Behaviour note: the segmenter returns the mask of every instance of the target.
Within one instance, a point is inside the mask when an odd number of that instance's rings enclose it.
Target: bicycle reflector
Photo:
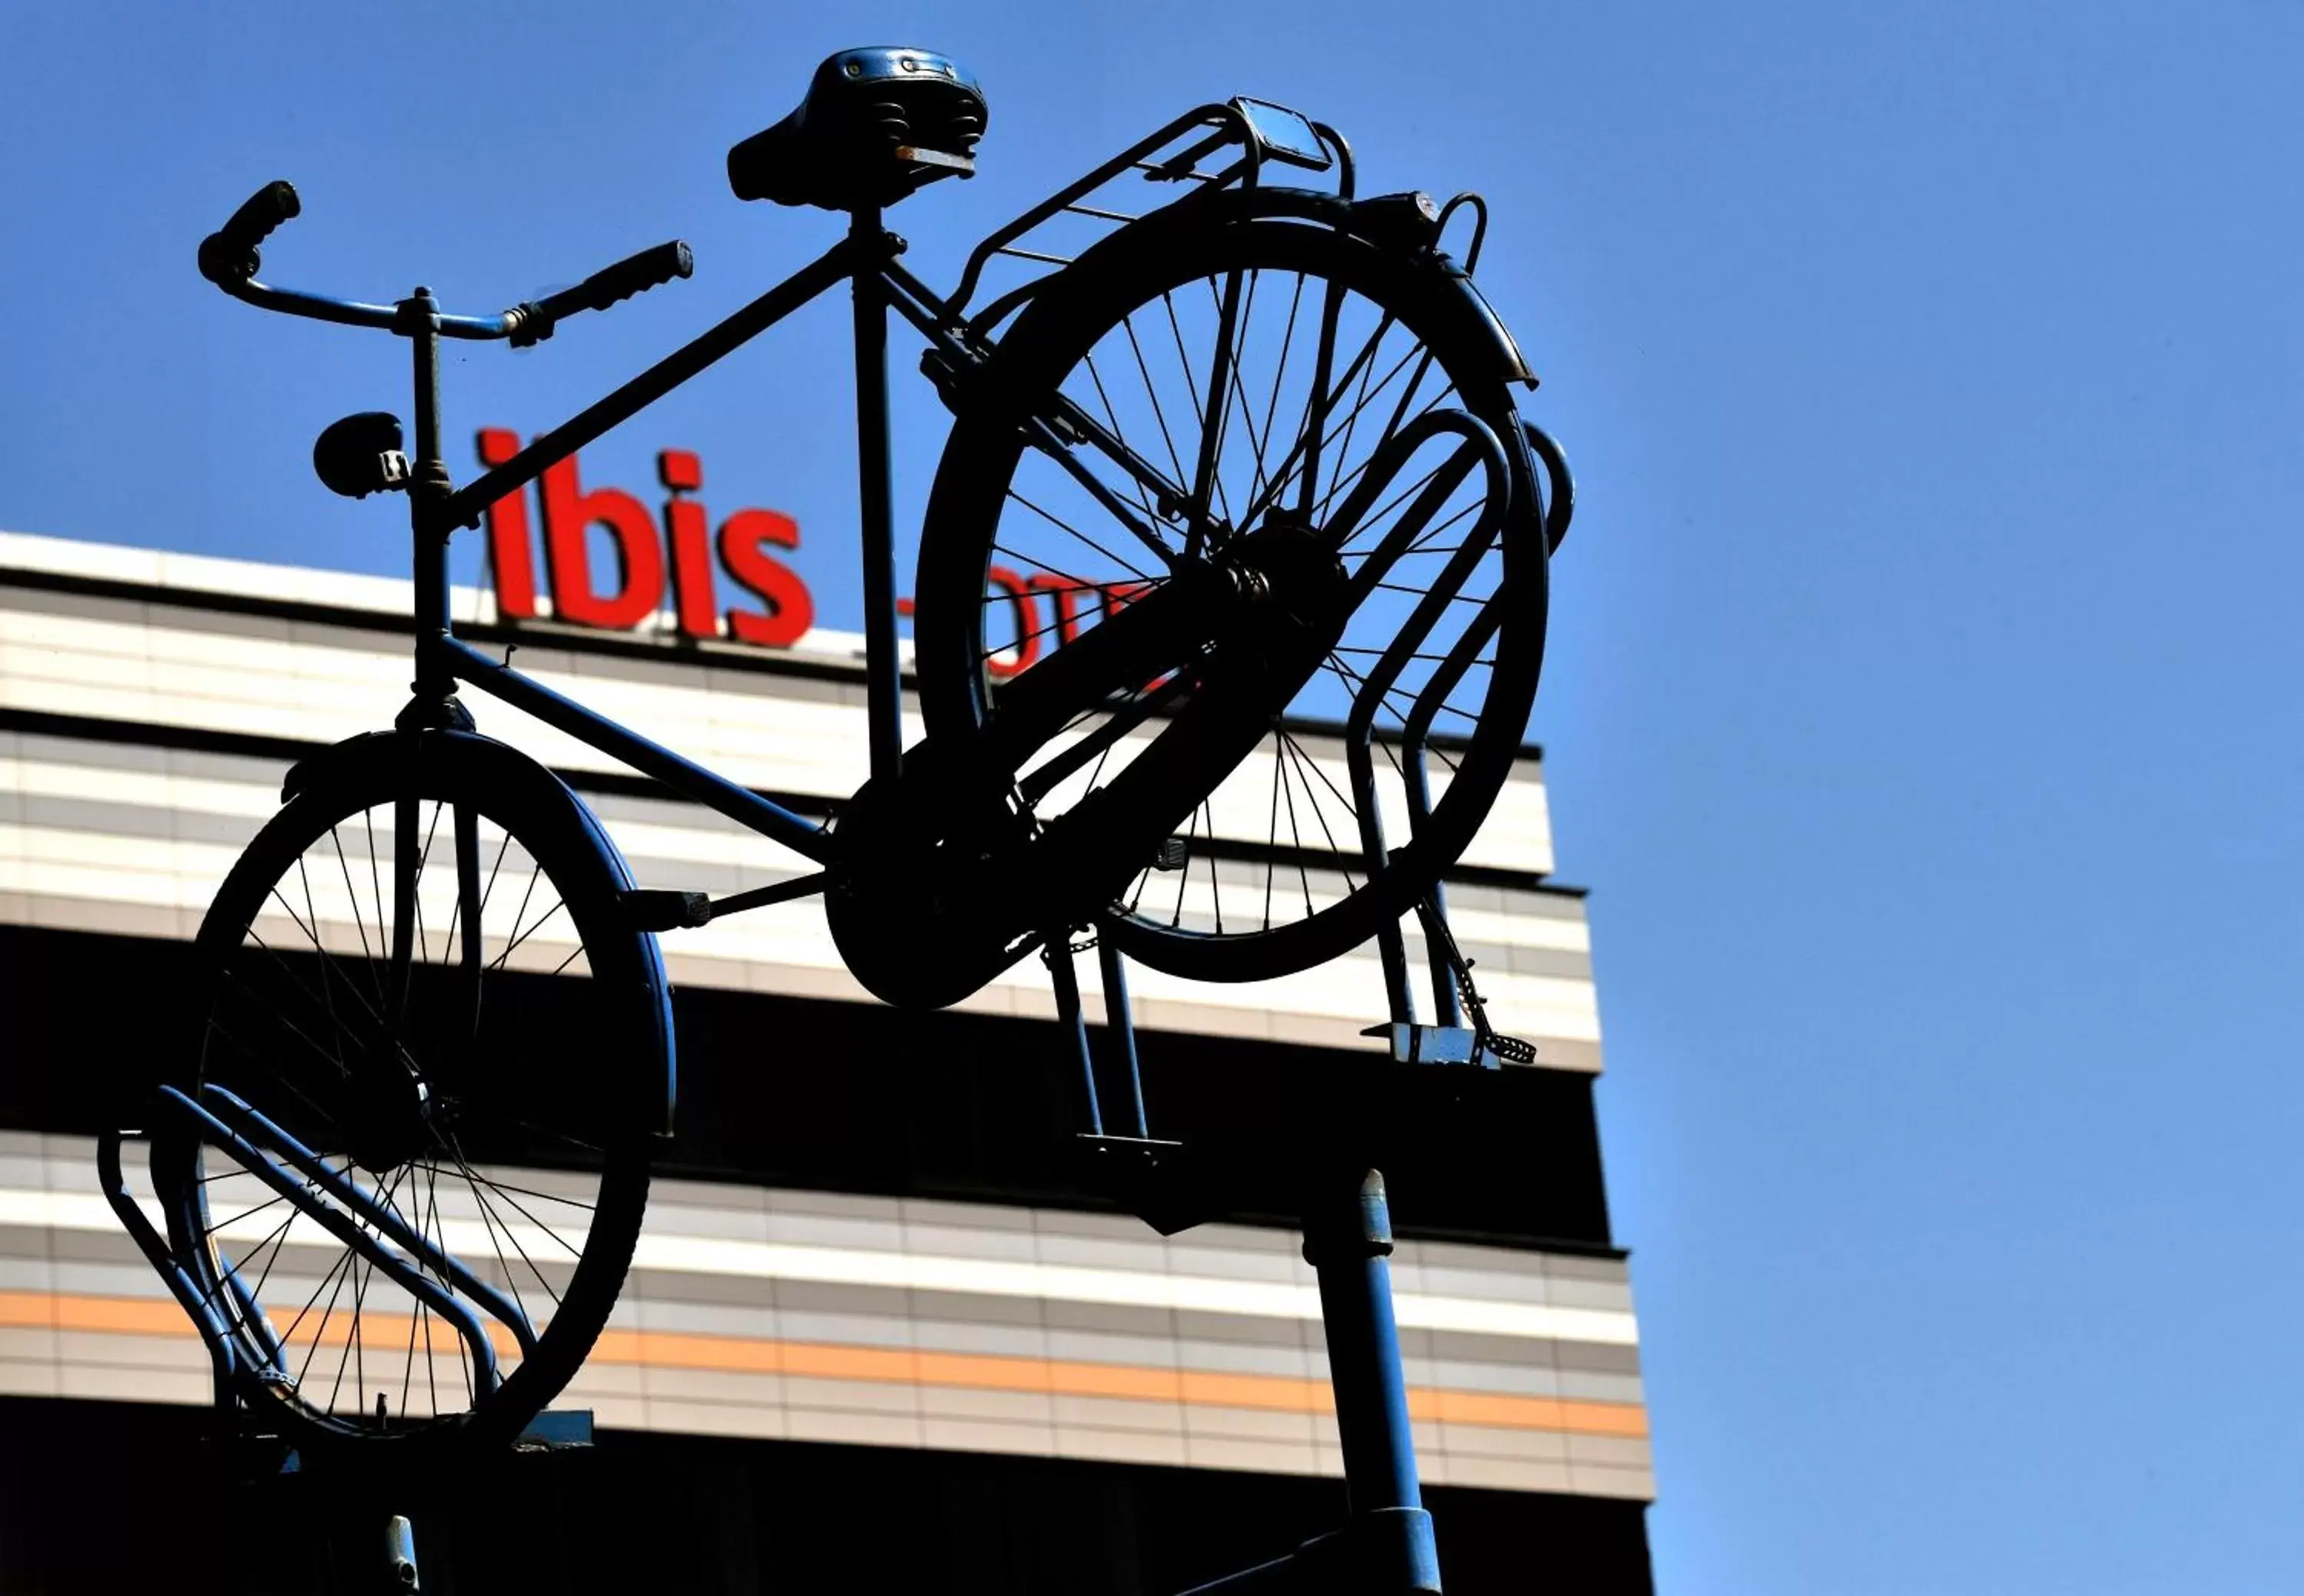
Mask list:
[[[1332,155],[1309,119],[1294,110],[1270,102],[1238,96],[1231,103],[1241,116],[1265,157],[1314,171],[1326,171],[1332,164]]]

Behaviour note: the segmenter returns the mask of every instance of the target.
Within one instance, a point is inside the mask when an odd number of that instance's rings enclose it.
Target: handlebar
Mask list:
[[[337,324],[411,333],[423,330],[413,309],[344,300],[262,284],[255,277],[262,264],[258,246],[283,223],[301,214],[301,200],[292,184],[279,180],[256,191],[218,231],[201,242],[198,259],[201,275],[231,296],[266,309]],[[633,294],[692,273],[692,254],[684,242],[673,241],[642,251],[597,273],[575,287],[487,318],[436,314],[431,318],[440,335],[472,340],[509,339],[518,346],[550,337],[558,321],[584,310],[603,310]]]
[[[511,336],[515,345],[525,345],[550,336],[556,321],[585,310],[602,310],[626,298],[676,278],[688,278],[693,272],[692,252],[684,242],[674,240],[640,252],[597,273],[573,287],[517,308],[526,318]]]

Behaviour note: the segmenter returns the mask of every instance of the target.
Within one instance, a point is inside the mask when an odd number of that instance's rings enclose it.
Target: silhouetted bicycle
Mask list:
[[[567,1383],[598,1336],[635,1252],[655,1147],[673,1113],[674,1035],[656,933],[822,891],[839,950],[868,989],[893,1004],[948,1005],[1038,949],[1052,951],[1073,1015],[1069,938],[1092,928],[1107,952],[1201,981],[1258,981],[1306,969],[1382,933],[1400,1010],[1399,924],[1471,840],[1520,751],[1543,656],[1548,546],[1566,522],[1565,469],[1514,408],[1522,356],[1441,237],[1468,207],[1476,260],[1485,207],[1356,193],[1345,140],[1285,108],[1246,98],[1192,110],[989,236],[947,298],[906,270],[883,212],[932,181],[971,173],[985,101],[970,74],[933,53],[876,47],[832,57],[795,113],[730,152],[736,194],[847,213],[847,233],[820,258],[639,377],[461,488],[443,463],[437,388],[442,338],[537,343],[570,318],[690,273],[685,245],[660,245],[563,292],[489,318],[445,314],[424,287],[390,305],[342,301],[259,283],[258,245],[300,206],[285,183],[263,189],[200,247],[203,275],[258,307],[406,337],[414,359],[413,450],[393,415],[355,414],[321,434],[314,463],[332,490],[409,496],[416,573],[413,696],[394,724],[306,760],[218,894],[199,934],[207,1001],[144,1128],[162,1227],[128,1198],[116,1133],[104,1148],[115,1206],[205,1335],[223,1391],[296,1446],[428,1456],[448,1444],[508,1441]],[[826,828],[593,713],[459,641],[450,624],[447,545],[500,499],[843,281],[854,295],[870,778]],[[474,731],[460,685],[502,700],[815,862],[812,872],[723,898],[638,889],[600,823],[543,765]],[[890,308],[927,340],[923,368],[954,415],[920,538],[913,631],[922,743],[903,748],[885,360]],[[1310,722],[1344,728],[1343,760],[1306,748]],[[1108,198],[1146,183],[1173,200],[1135,215]],[[1333,180],[1327,192],[1271,183],[1280,170]]]

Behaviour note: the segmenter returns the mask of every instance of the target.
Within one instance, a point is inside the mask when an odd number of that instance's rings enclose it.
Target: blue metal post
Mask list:
[[[1317,1273],[1346,1479],[1350,1524],[1345,1532],[1372,1590],[1436,1592],[1442,1589],[1430,1517],[1422,1505],[1386,1260],[1393,1246],[1383,1176],[1369,1169],[1306,1215],[1305,1255]]]
[[[1058,1022],[1080,1069],[1086,1116],[1091,1135],[1102,1137],[1104,1130],[1095,1070],[1068,935],[1061,934],[1051,938],[1043,954],[1051,971],[1058,1007]]]
[[[1132,1135],[1141,1141],[1149,1135],[1123,958],[1106,927],[1100,929],[1098,941],[1100,972],[1105,991],[1108,1036],[1125,1074],[1129,1091]]]
[[[1431,1519],[1421,1500],[1386,1261],[1393,1244],[1383,1176],[1371,1170],[1345,1176],[1314,1196],[1305,1215],[1305,1256],[1317,1272],[1346,1480],[1349,1516],[1343,1528],[1308,1541],[1286,1556],[1195,1588],[1184,1596],[1436,1596],[1442,1589]]]

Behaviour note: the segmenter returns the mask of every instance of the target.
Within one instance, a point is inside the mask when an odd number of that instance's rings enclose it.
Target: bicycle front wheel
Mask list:
[[[1182,207],[1101,244],[1047,283],[1020,316],[954,423],[934,488],[921,546],[915,631],[923,712],[931,739],[961,743],[999,725],[1004,704],[1032,700],[1038,718],[1007,774],[1017,805],[1044,829],[1130,775],[1217,669],[1222,644],[1192,638],[1154,666],[1123,650],[1132,680],[1096,681],[1049,668],[1071,641],[1190,571],[1257,590],[1280,621],[1315,633],[1314,664],[1261,706],[1262,736],[1226,746],[1224,775],[1154,856],[1140,858],[1103,922],[1129,954],[1155,967],[1202,981],[1261,980],[1314,966],[1357,945],[1415,900],[1464,850],[1503,786],[1524,735],[1543,653],[1547,588],[1542,503],[1493,320],[1444,261],[1377,246],[1315,216],[1192,216]],[[1067,682],[1061,716],[1032,685],[1040,673]],[[1012,756],[1015,735],[978,739]]]
[[[299,1446],[413,1449],[508,1441],[569,1381],[602,1329],[629,1268],[647,1196],[651,1131],[664,1126],[671,1064],[667,991],[653,938],[626,923],[623,865],[581,803],[549,774],[502,745],[463,734],[384,734],[336,750],[248,848],[211,906],[199,940],[210,976],[191,1053],[165,1075],[152,1130],[151,1173],[176,1259],[229,1323],[244,1369],[241,1399]]]

